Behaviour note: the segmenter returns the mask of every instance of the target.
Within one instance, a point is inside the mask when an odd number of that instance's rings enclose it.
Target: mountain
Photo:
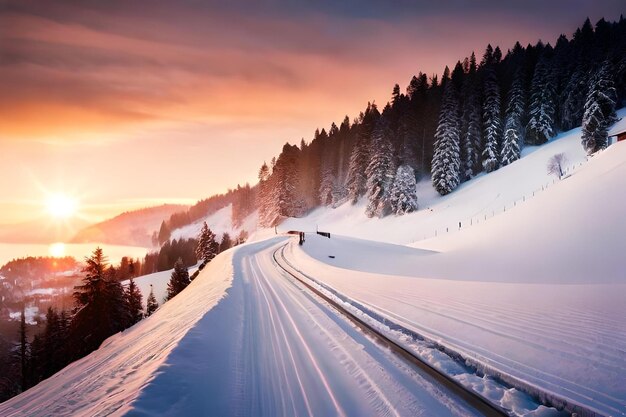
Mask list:
[[[111,219],[92,225],[81,230],[71,238],[71,243],[87,243],[94,242],[112,244],[135,246],[152,247],[152,234],[159,229],[162,222],[167,219],[173,214],[187,209],[189,207],[184,205],[165,204],[160,206],[141,209],[123,213]]]

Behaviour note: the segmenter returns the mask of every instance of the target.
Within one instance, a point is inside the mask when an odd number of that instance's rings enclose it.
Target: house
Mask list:
[[[610,141],[609,143],[617,142],[626,140],[626,118],[623,118],[613,125],[613,127],[609,130],[608,135]],[[615,140],[611,139],[611,138],[615,137]]]

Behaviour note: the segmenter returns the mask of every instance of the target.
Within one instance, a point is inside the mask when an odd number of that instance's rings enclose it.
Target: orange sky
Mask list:
[[[276,7],[281,2],[269,2],[265,8],[239,1],[227,7],[210,2],[67,2],[24,1],[4,2],[0,10],[0,224],[26,221],[41,214],[46,192],[65,192],[81,199],[83,214],[94,220],[129,209],[165,202],[191,202],[245,182],[254,182],[259,165],[278,153],[285,141],[310,140],[316,127],[328,127],[332,121],[341,121],[346,113],[353,119],[370,99],[384,105],[396,81],[404,88],[412,75],[421,70],[431,75],[476,50],[479,56],[488,42],[507,50],[518,39],[524,44],[540,39],[552,42],[561,31],[569,35],[588,15],[595,20],[604,14],[609,20],[619,18],[620,2],[580,2],[575,14],[570,9],[555,18],[541,1],[523,2],[538,9],[533,15],[496,2],[478,1],[475,8],[450,10],[431,5],[419,10],[419,2],[399,2],[402,11],[387,10],[377,2],[342,2],[336,9],[333,2],[321,2],[314,8],[305,2],[291,2],[288,7]]]

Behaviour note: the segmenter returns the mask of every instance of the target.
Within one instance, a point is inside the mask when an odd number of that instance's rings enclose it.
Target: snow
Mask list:
[[[388,216],[382,219],[369,219],[365,214],[366,201],[363,197],[355,206],[347,203],[335,209],[327,207],[318,208],[305,217],[289,219],[279,226],[279,231],[296,230],[315,231],[316,229],[338,234],[391,243],[406,244],[448,233],[457,232],[461,221],[462,229],[473,226],[522,204],[541,194],[554,185],[556,178],[547,174],[547,162],[555,154],[564,153],[568,161],[566,176],[581,168],[588,160],[580,141],[581,130],[577,128],[560,134],[545,145],[524,148],[521,159],[490,174],[482,174],[471,180],[462,184],[452,193],[441,197],[433,188],[429,177],[419,181],[417,191],[419,211],[403,216]],[[626,108],[617,114],[626,115]]]
[[[251,244],[245,244],[229,250],[216,257],[182,293],[158,309],[155,314],[122,333],[107,339],[99,350],[73,364],[29,390],[0,405],[0,415],[59,416],[123,415],[134,416],[166,415],[171,416],[207,415],[327,415],[350,416],[375,415],[479,415],[463,401],[451,398],[446,391],[408,366],[385,348],[378,345],[323,303],[304,291],[278,270],[271,254],[287,240],[283,236]]]
[[[145,307],[147,299],[152,287],[157,302],[161,305],[164,301],[167,294],[167,286],[172,274],[173,269],[168,270],[136,277],[134,280],[141,292],[143,305]],[[198,265],[195,265],[188,268],[189,274],[191,275],[198,269]],[[125,285],[128,285],[129,281],[128,280],[121,282]]]
[[[245,218],[242,224],[238,227],[234,227],[232,223],[232,204],[229,204],[204,218],[189,225],[173,230],[171,234],[171,240],[184,238],[185,239],[193,238],[195,239],[199,236],[203,223],[206,222],[208,226],[217,236],[219,241],[224,233],[228,233],[234,240],[243,229],[250,233],[257,228],[258,214],[257,210]]]
[[[121,333],[108,338],[99,349],[86,357],[73,363],[58,373],[18,396],[0,404],[0,415],[5,416],[70,416],[121,415],[131,410],[131,404],[150,381],[154,379],[156,372],[181,341],[207,312],[213,308],[224,296],[231,284],[233,273],[230,250],[215,258],[181,294],[160,307],[153,315]]]
[[[407,216],[370,220],[361,215],[362,207],[346,205],[334,210],[320,209],[303,219],[290,219],[283,228],[329,231],[332,239],[307,234],[305,246],[294,245],[290,254],[292,263],[305,273],[390,320],[462,353],[474,363],[485,365],[515,379],[609,415],[626,415],[626,283],[622,255],[626,244],[625,199],[620,190],[626,189],[626,143],[616,143],[587,162],[580,141],[580,129],[576,129],[541,147],[526,149],[522,159],[504,168],[466,183],[448,197],[427,197],[430,208]],[[550,156],[564,151],[572,163],[579,165],[568,177],[553,184],[544,169]],[[520,202],[520,199],[549,179],[549,188]],[[458,218],[477,219],[472,226],[458,229]],[[440,234],[423,238],[427,227],[436,227]],[[491,211],[507,204],[507,210],[491,216]],[[413,247],[384,243],[410,243]],[[442,233],[450,223],[450,233]]]

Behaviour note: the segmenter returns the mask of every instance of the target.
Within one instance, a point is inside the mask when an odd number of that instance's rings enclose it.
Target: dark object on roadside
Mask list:
[[[329,238],[331,237],[329,232],[319,232],[318,230],[317,234],[322,236],[325,237]]]
[[[299,245],[303,245],[303,244],[305,241],[305,233],[303,232],[299,232]]]
[[[328,255],[329,258],[334,259],[335,259],[335,256],[333,255]]]

